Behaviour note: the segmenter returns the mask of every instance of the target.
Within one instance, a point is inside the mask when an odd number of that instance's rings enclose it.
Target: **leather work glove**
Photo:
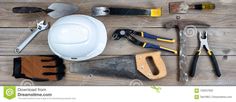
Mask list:
[[[23,78],[30,79],[36,81],[52,81],[61,80],[65,75],[65,66],[62,59],[56,56],[22,56],[24,57],[14,58],[14,63],[13,76],[16,78]]]

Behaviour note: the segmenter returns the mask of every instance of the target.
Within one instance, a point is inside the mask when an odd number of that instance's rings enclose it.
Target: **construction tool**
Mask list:
[[[212,50],[210,50],[208,43],[208,38],[207,40],[208,35],[207,37],[207,32],[203,32],[203,34],[200,32],[198,32],[198,38],[200,42],[199,50],[197,50],[196,54],[194,56],[192,64],[189,75],[192,77],[194,77],[196,69],[198,59],[201,53],[201,50],[204,49],[205,49],[210,57],[212,64],[214,68],[215,73],[219,78],[221,75],[221,73],[216,59],[214,54]]]
[[[92,10],[92,15],[95,16],[101,16],[116,15],[124,15],[135,16],[133,15],[138,16],[145,16],[156,17],[160,17],[162,14],[162,8],[145,9],[129,8],[124,8],[108,7],[93,7]]]
[[[14,58],[13,76],[16,78],[23,78],[30,79],[36,81],[52,81],[61,80],[65,75],[65,66],[62,59],[57,56],[52,55],[48,56],[50,55],[46,56],[24,56],[16,58]]]
[[[180,13],[180,14],[182,13],[183,14],[188,12],[188,10],[211,10],[215,9],[215,4],[210,2],[203,2],[191,4],[187,4],[186,2],[182,1],[180,2],[171,2],[169,3],[169,7],[170,13],[176,14]]]
[[[47,23],[43,20],[44,21],[42,21],[38,23],[37,22],[37,26],[36,30],[34,30],[32,34],[28,37],[18,46],[17,47],[15,50],[16,53],[19,53],[32,41],[37,35],[38,34],[43,31],[49,28],[49,24]]]
[[[121,38],[125,38],[129,41],[136,45],[140,46],[144,48],[150,48],[158,50],[161,50],[169,52],[176,54],[177,54],[177,51],[172,49],[161,46],[146,42],[143,42],[135,38],[134,35],[140,36],[144,38],[154,39],[154,40],[166,42],[172,43],[176,41],[174,39],[166,38],[154,35],[148,34],[150,33],[136,31],[129,29],[118,29],[116,30],[115,30],[112,36],[114,40],[119,40]]]
[[[123,78],[136,79],[145,80],[149,79],[150,80],[154,80],[162,78],[166,76],[167,74],[166,67],[160,55],[160,52],[152,52],[148,53],[138,54],[134,56],[133,55],[127,56],[118,57],[102,59],[78,62],[71,63],[70,72],[75,73],[83,74],[86,75],[90,75],[108,77],[113,77],[118,78],[116,77]]]
[[[183,82],[187,82],[188,80],[188,75],[185,71],[187,67],[187,61],[186,56],[187,58],[186,49],[186,35],[184,31],[184,29],[190,25],[197,27],[209,27],[211,26],[205,23],[200,21],[186,20],[180,20],[180,18],[181,17],[177,16],[177,20],[173,20],[165,23],[164,26],[169,29],[174,27],[178,29],[179,33],[179,56],[178,60],[179,59],[178,63],[179,73],[179,81]]]
[[[77,12],[78,12],[79,9],[78,6],[74,5],[75,4],[63,3],[53,3],[46,9],[45,9],[37,7],[15,7],[12,9],[13,13],[35,13],[44,12],[50,16],[50,17],[55,18],[59,18],[64,16],[73,14]]]

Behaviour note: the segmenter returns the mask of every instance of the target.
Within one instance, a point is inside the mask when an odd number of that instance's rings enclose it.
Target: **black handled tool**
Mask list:
[[[192,77],[194,77],[196,69],[198,59],[200,54],[201,54],[201,50],[202,48],[206,49],[207,52],[210,57],[215,73],[219,78],[221,75],[221,73],[216,59],[214,54],[212,50],[211,51],[208,45],[207,36],[207,32],[202,33],[204,34],[197,32],[199,33],[200,47],[199,49],[194,56],[191,67],[189,75]]]
[[[150,43],[141,41],[135,38],[134,35],[140,36],[144,38],[153,39],[158,40],[156,41],[160,41],[172,43],[176,41],[174,39],[166,38],[154,35],[149,34],[145,32],[140,32],[129,29],[117,29],[113,34],[112,36],[114,40],[118,40],[123,37],[124,38],[125,38],[134,44],[138,46],[140,46],[144,48],[150,48],[158,50],[161,50],[169,52],[176,54],[177,54],[177,51],[172,49]]]
[[[79,8],[78,7],[77,5],[65,3],[53,3],[46,9],[45,9],[37,7],[15,7],[12,9],[13,13],[20,13],[24,14],[33,13],[43,12],[49,15],[50,17],[55,18],[59,18],[64,16],[73,14],[77,12]]]
[[[92,15],[95,16],[100,16],[115,15],[127,15],[132,16],[130,15],[135,16],[133,15],[138,16],[145,16],[156,17],[160,17],[162,14],[162,9],[160,8],[147,9],[133,8],[124,8],[108,7],[93,7],[92,10]]]

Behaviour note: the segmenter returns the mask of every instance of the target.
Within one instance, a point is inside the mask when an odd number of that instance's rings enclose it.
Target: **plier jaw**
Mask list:
[[[201,51],[203,48],[207,50],[205,51],[211,51],[208,44],[208,40],[207,36],[208,38],[208,33],[204,31],[202,34],[202,32],[198,32],[199,41],[200,41],[199,51]]]
[[[130,35],[134,33],[135,33],[135,31],[130,29],[118,29],[113,33],[112,37],[114,40],[118,40],[123,37],[125,37],[125,38]]]

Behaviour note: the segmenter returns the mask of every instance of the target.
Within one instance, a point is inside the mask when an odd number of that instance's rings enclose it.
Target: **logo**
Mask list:
[[[28,79],[25,79],[21,81],[20,85],[23,86],[34,86],[34,82]]]
[[[131,80],[129,84],[131,86],[143,86],[144,85],[142,81],[137,79],[133,79],[135,80]]]
[[[153,89],[158,93],[160,93],[161,89],[161,87],[159,86],[151,86],[152,90]]]
[[[196,27],[197,26],[191,25],[189,25],[184,28],[184,32],[182,33],[184,33],[186,37],[195,37],[193,36],[197,35],[198,31]]]
[[[16,87],[14,86],[4,86],[4,96],[5,98],[10,100],[11,99],[15,98],[16,96]]]
[[[195,93],[194,98],[195,100],[199,100],[200,96],[199,98],[199,88],[195,88],[194,91],[194,95]]]

